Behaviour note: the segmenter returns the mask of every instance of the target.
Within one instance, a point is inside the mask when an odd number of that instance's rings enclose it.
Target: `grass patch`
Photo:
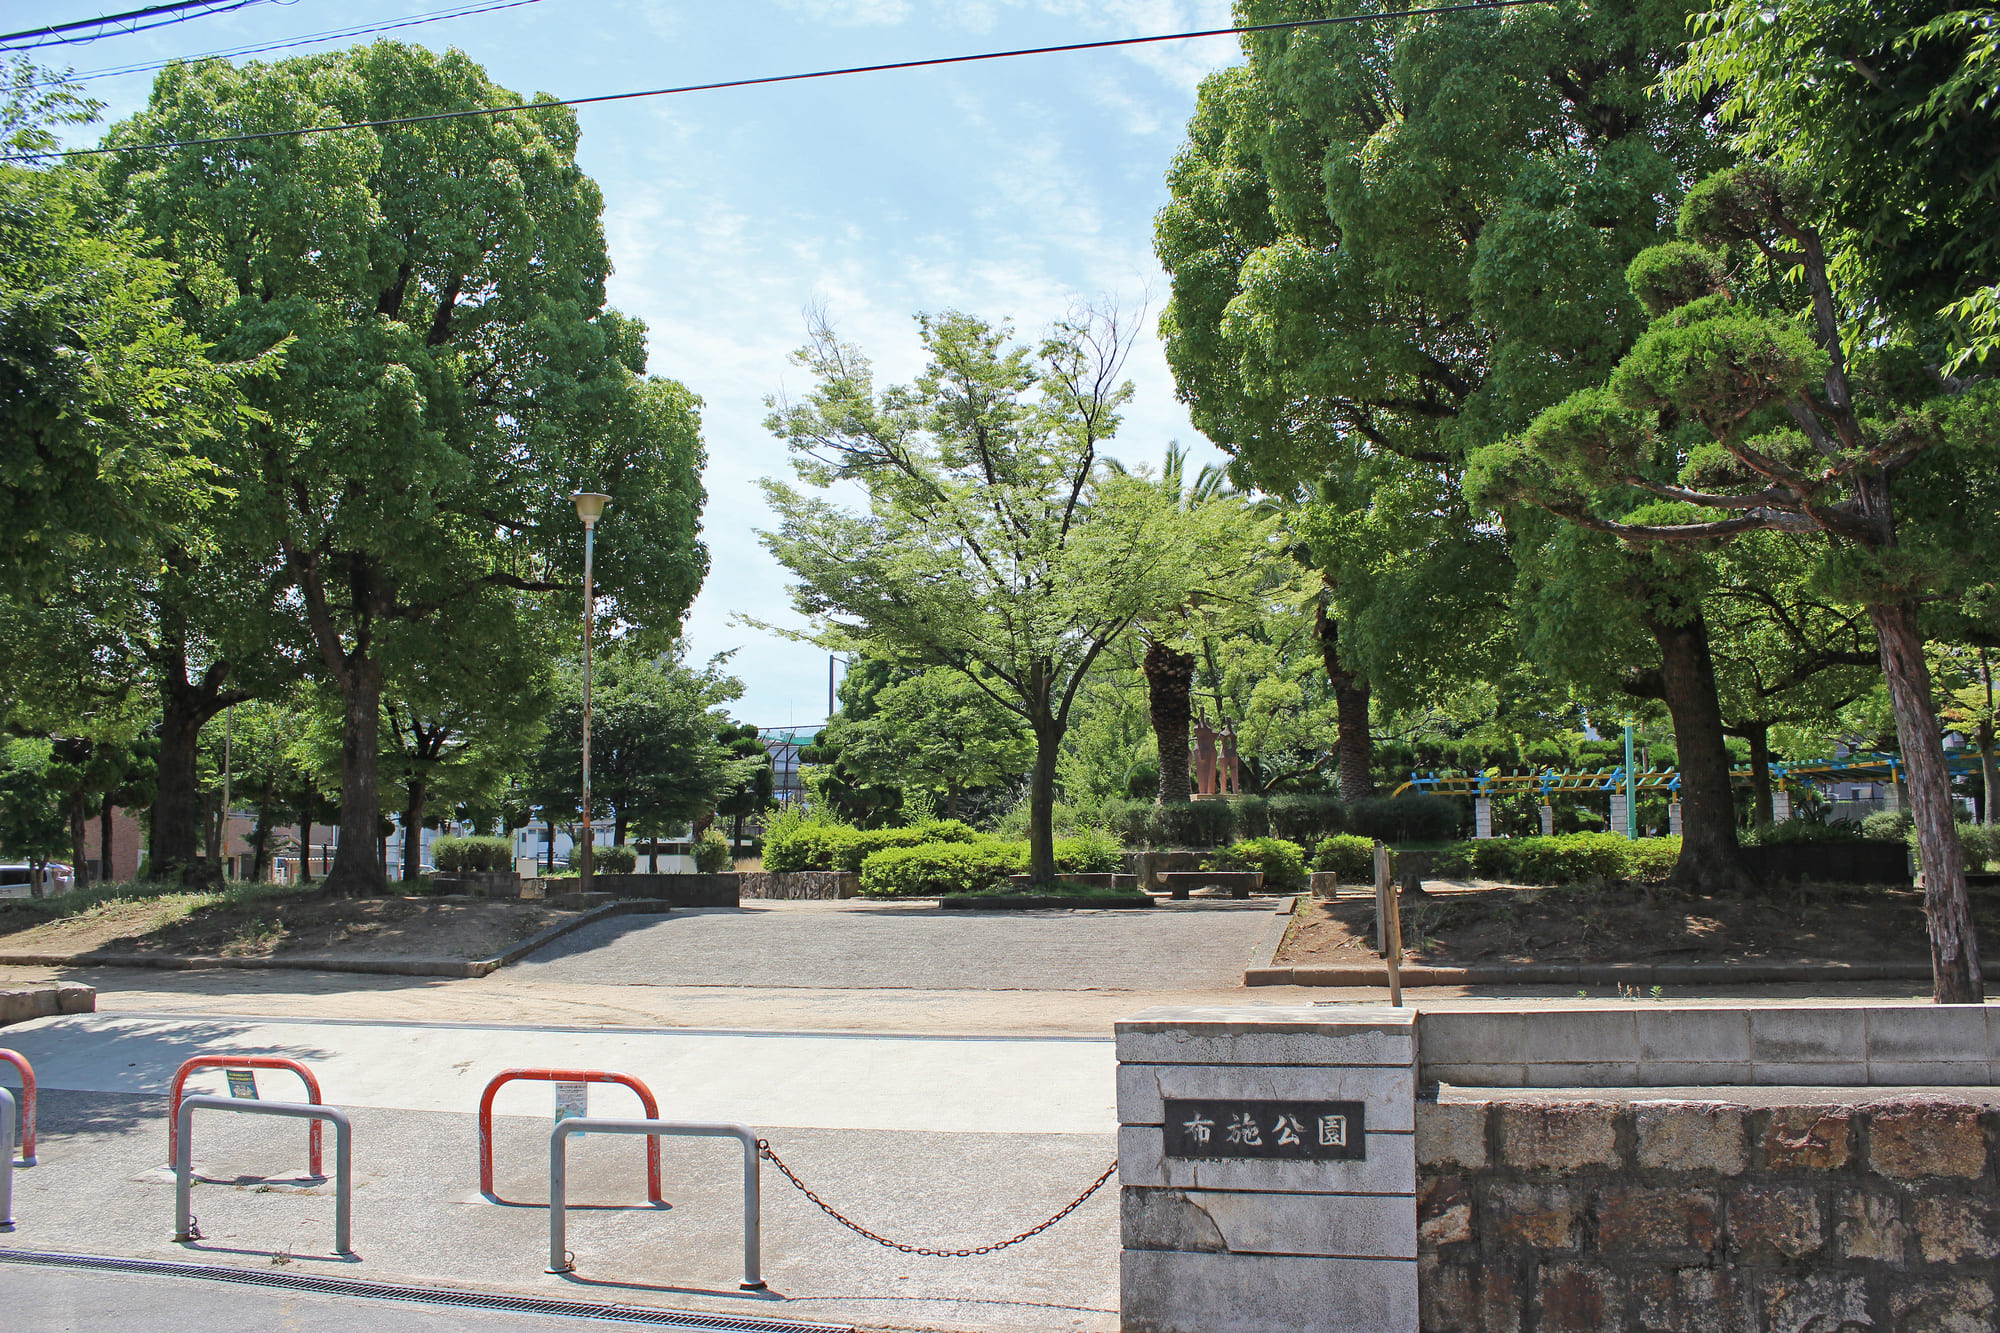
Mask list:
[[[195,914],[209,910],[252,910],[268,903],[295,898],[311,893],[318,885],[300,886],[270,883],[233,882],[213,889],[191,889],[176,881],[134,881],[92,885],[46,899],[0,899],[0,932],[23,929],[51,921],[103,916],[137,903],[150,903],[158,907],[153,919],[153,929],[167,928]]]

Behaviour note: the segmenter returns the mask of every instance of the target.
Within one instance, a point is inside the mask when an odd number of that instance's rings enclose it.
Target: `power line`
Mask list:
[[[45,78],[25,85],[30,88],[156,71],[174,64],[261,54],[331,41],[392,31],[447,20],[478,15],[543,2],[539,0],[489,0],[483,3],[395,20],[356,25],[180,57],[140,62],[56,78]]]
[[[0,35],[0,43],[24,42],[24,45],[3,48],[10,50],[29,50],[48,46],[86,43],[110,36],[132,34],[212,15],[231,12],[273,0],[182,0],[173,3]],[[70,33],[81,33],[90,29],[88,35],[65,36]],[[286,4],[292,0],[277,0]]]
[[[558,107],[575,107],[689,93],[763,86],[851,75],[937,67],[1020,57],[1105,49],[1221,36],[1301,29],[1401,18],[1431,16],[1553,3],[1557,0],[1484,0],[1474,3],[1243,26],[913,60],[637,91],[480,108],[253,133],[74,150],[56,150],[0,156],[0,161],[27,161],[221,145],[367,128],[373,129]]]

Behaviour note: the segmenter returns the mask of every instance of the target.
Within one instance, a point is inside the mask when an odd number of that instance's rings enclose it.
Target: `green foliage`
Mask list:
[[[1026,865],[1026,849],[1020,844],[981,838],[977,841],[928,843],[888,847],[872,852],[861,865],[860,893],[868,896],[933,895],[978,892],[997,885]]]
[[[1356,833],[1369,838],[1391,843],[1440,841],[1456,836],[1466,817],[1459,801],[1446,797],[1413,793],[1398,797],[1377,797],[1356,803],[1347,809],[1347,824]]]
[[[1862,837],[1874,841],[1905,842],[1911,837],[1914,825],[1913,815],[1907,810],[1885,811],[1870,813],[1861,822]]]
[[[1558,886],[1581,882],[1622,880],[1655,881],[1669,877],[1681,853],[1681,838],[1672,837],[1629,840],[1612,833],[1576,833],[1553,836],[1461,841],[1437,855],[1439,868],[1483,878],[1537,885]]]
[[[0,847],[9,856],[27,859],[47,859],[61,856],[67,848],[68,830],[59,799],[52,742],[39,739],[13,739],[0,746]]]
[[[1271,835],[1306,845],[1316,845],[1338,833],[1347,825],[1346,812],[1337,798],[1329,794],[1308,793],[1304,794],[1284,794],[1271,797],[1268,803]]]
[[[1058,837],[1055,842],[1055,854],[1059,869],[1065,874],[1096,873],[1117,873],[1123,869],[1123,847],[1118,838],[1106,830],[1086,828],[1069,837]]]
[[[825,820],[805,817],[794,810],[782,812],[767,827],[764,840],[763,864],[767,870],[775,872],[829,870],[835,869],[835,857],[842,840],[852,831],[850,827]]]
[[[1234,816],[1228,802],[1219,800],[1201,800],[1152,807],[1147,826],[1147,841],[1156,848],[1202,848],[1222,845],[1232,839],[1234,828]]]
[[[1298,843],[1268,836],[1241,840],[1218,851],[1204,861],[1202,868],[1220,870],[1262,870],[1266,887],[1302,884],[1306,876],[1305,851]]]
[[[834,870],[859,871],[868,857],[881,850],[913,847],[931,843],[967,844],[980,840],[980,835],[962,822],[941,819],[928,824],[893,828],[869,829],[849,829],[838,841],[834,850]]]
[[[1373,857],[1374,839],[1352,834],[1337,834],[1320,840],[1314,854],[1314,869],[1335,873],[1344,883],[1364,883],[1372,881],[1374,873]]]
[[[1244,796],[1232,799],[1229,803],[1233,818],[1233,828],[1236,836],[1241,839],[1266,838],[1272,833],[1268,802],[1261,797]]]
[[[733,853],[728,840],[718,829],[712,827],[705,830],[695,842],[693,852],[696,870],[700,873],[708,874],[725,872],[732,869],[734,861]]]
[[[1741,836],[1742,844],[1748,846],[1842,843],[1861,841],[1865,835],[1863,825],[1857,821],[1841,820],[1821,821],[1794,817],[1786,820],[1754,825]]]
[[[954,816],[962,794],[1022,773],[1032,760],[1033,746],[1017,718],[976,681],[955,670],[933,668],[882,688],[875,696],[871,715],[839,726],[841,760],[859,784],[942,794]]]
[[[635,872],[637,861],[637,849],[629,845],[596,845],[591,850],[593,873],[614,874],[629,874]]]
[[[508,838],[444,836],[434,840],[431,846],[433,865],[438,873],[449,874],[468,872],[497,872],[513,869],[513,842]]]
[[[1104,802],[1100,816],[1104,826],[1124,848],[1137,848],[1147,841],[1149,825],[1154,806],[1150,801],[1132,800],[1114,797]]]

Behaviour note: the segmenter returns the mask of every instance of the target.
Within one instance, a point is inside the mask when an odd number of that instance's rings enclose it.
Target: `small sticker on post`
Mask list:
[[[587,1118],[587,1082],[571,1082],[557,1081],[554,1085],[554,1118],[557,1123],[570,1118]],[[583,1137],[582,1131],[574,1137]]]
[[[225,1070],[230,1095],[235,1098],[255,1100],[259,1099],[254,1069],[231,1069]]]

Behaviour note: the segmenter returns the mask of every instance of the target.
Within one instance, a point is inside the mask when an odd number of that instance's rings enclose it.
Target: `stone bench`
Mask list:
[[[1183,900],[1188,899],[1192,890],[1206,888],[1228,889],[1233,898],[1243,899],[1263,885],[1264,874],[1260,871],[1220,871],[1197,870],[1160,872],[1155,877],[1156,882],[1170,893],[1172,899]]]

